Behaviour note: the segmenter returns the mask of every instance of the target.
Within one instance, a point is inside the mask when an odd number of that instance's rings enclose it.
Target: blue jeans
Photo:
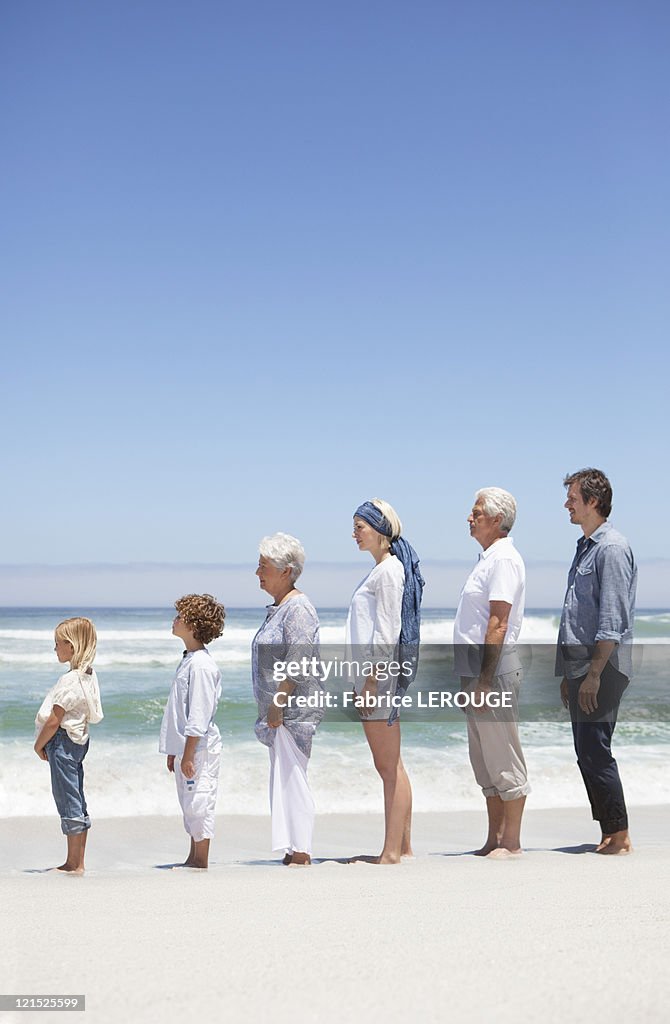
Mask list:
[[[66,835],[78,834],[90,828],[90,820],[87,813],[87,807],[83,787],[84,774],[83,761],[89,746],[89,741],[82,745],[73,742],[63,728],[59,729],[45,747],[51,774],[52,791],[61,821],[62,832]]]
[[[598,708],[590,714],[581,711],[578,702],[579,688],[586,676],[568,680],[568,693],[575,751],[591,807],[593,819],[599,822],[603,835],[610,835],[616,832],[628,829],[628,818],[623,789],[616,761],[611,752],[611,743],[615,728],[620,701],[628,684],[628,679],[608,663],[602,672],[598,694]]]

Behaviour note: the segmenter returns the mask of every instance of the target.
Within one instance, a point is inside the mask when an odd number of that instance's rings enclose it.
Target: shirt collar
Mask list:
[[[582,536],[577,544],[584,547],[588,544],[598,544],[612,528],[611,524],[607,521],[605,521],[591,534],[589,538]]]
[[[499,545],[513,545],[513,540],[511,536],[506,536],[500,538],[479,554],[479,560],[483,560],[490,556],[496,547],[499,551]]]

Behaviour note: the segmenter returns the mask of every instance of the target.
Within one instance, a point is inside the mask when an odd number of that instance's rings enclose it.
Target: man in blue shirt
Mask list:
[[[567,476],[563,484],[568,488],[566,504],[571,523],[580,526],[582,533],[568,577],[568,584],[559,630],[555,675],[563,676],[560,689],[563,703],[570,711],[577,762],[582,775],[595,820],[600,822],[602,836],[596,852],[604,854],[621,854],[632,852],[625,801],[616,761],[610,752],[620,699],[631,677],[632,634],[637,575],[637,568],[628,541],[607,522],[612,502],[612,488],[604,472],[589,468]]]

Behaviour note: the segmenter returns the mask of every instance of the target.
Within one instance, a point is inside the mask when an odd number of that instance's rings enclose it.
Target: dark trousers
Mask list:
[[[579,688],[585,677],[569,680],[569,705],[577,762],[582,775],[592,811],[593,819],[599,822],[604,836],[628,829],[628,819],[623,790],[616,761],[611,753],[611,742],[616,723],[620,700],[628,684],[628,679],[608,664],[602,673],[600,690],[597,697],[599,707],[590,715],[580,710],[577,699]]]

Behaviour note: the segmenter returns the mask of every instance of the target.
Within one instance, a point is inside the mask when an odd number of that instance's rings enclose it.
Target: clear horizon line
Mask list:
[[[170,568],[243,569],[247,571],[252,562],[221,563],[215,562],[183,561],[175,562],[155,561],[104,562],[76,562],[60,563],[38,562],[0,563],[0,571],[10,569],[68,569],[77,568],[81,569],[160,568]],[[353,568],[361,566],[361,561],[331,561],[314,559],[307,562],[307,567]],[[428,558],[420,560],[422,565],[462,567],[472,565],[472,559],[443,559]],[[565,567],[566,561],[559,559],[523,559],[527,565]],[[639,564],[656,563],[654,564],[670,563],[670,556],[650,556],[638,560]]]

